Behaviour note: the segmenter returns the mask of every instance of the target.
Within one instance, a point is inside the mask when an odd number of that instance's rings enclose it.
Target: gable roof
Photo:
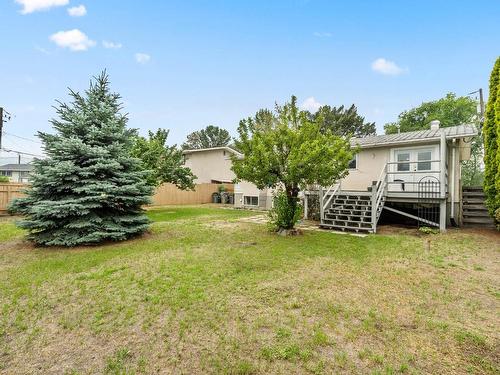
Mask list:
[[[6,164],[0,166],[0,171],[30,171],[33,169],[33,165],[29,164]]]
[[[199,149],[195,149],[183,150],[182,154],[189,154],[198,152],[202,152],[213,151],[222,150],[230,152],[238,156],[242,156],[243,155],[239,152],[230,147],[226,146],[220,146],[222,147],[218,147]]]
[[[437,141],[441,138],[441,133],[444,132],[446,139],[470,137],[477,135],[477,130],[475,125],[471,124],[465,124],[451,127],[443,127],[436,129],[432,129],[384,135],[370,136],[362,138],[352,138],[350,143],[354,146],[357,145],[363,148],[381,147],[391,145],[392,145],[427,142],[432,141]]]

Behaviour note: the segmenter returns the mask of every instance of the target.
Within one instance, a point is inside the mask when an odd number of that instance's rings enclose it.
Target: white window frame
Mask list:
[[[245,195],[243,197],[243,204],[246,206],[258,207],[259,205],[259,196]],[[247,204],[246,201],[247,196],[249,198],[256,198],[257,200],[257,204],[253,205],[255,204]]]
[[[356,153],[353,159],[355,160],[356,164],[355,168],[352,168],[348,166],[348,170],[358,170],[359,168],[359,157],[358,159],[359,153]],[[349,165],[351,163],[352,159],[349,161]]]

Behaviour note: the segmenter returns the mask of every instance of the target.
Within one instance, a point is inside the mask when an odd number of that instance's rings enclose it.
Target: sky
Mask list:
[[[425,101],[437,99],[449,92],[465,95],[480,88],[487,90],[489,75],[494,62],[500,53],[500,0],[371,1],[269,0],[240,1],[72,0],[0,0],[0,103],[12,116],[4,126],[3,147],[40,155],[43,151],[35,136],[37,131],[52,132],[49,120],[55,116],[56,100],[68,101],[68,87],[80,92],[88,87],[91,78],[106,68],[114,90],[120,93],[130,120],[128,125],[143,134],[160,127],[170,129],[169,143],[181,144],[189,133],[211,124],[226,128],[234,137],[239,120],[252,115],[261,108],[272,108],[275,102],[283,103],[295,94],[303,109],[313,110],[323,103],[334,106],[355,104],[366,120],[376,122],[378,133],[383,133],[383,124],[396,120],[399,113]],[[1,152],[0,158],[13,157],[11,153]]]

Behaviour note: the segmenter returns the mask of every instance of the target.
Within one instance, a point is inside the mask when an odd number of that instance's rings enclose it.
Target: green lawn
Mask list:
[[[33,247],[11,221],[0,220],[0,373],[111,374],[227,374],[436,373],[499,373],[500,351],[499,319],[500,275],[500,238],[496,233],[455,231],[427,237],[405,234],[375,235],[362,238],[325,232],[307,231],[303,236],[284,238],[268,233],[265,225],[241,222],[240,218],[257,213],[206,207],[170,207],[147,212],[154,222],[150,233],[129,242],[71,249]],[[431,238],[431,251],[427,250],[426,240]]]

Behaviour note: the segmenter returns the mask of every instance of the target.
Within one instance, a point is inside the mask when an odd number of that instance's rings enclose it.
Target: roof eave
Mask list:
[[[409,144],[419,144],[432,143],[439,142],[441,138],[439,137],[434,137],[432,138],[426,138],[406,140],[382,143],[367,144],[363,145],[364,144],[358,144],[354,143],[353,146],[358,146],[363,149],[371,148],[375,148],[388,147]],[[478,134],[476,130],[476,132],[467,134],[451,135],[447,135],[446,138],[447,139],[468,138],[476,136]]]

